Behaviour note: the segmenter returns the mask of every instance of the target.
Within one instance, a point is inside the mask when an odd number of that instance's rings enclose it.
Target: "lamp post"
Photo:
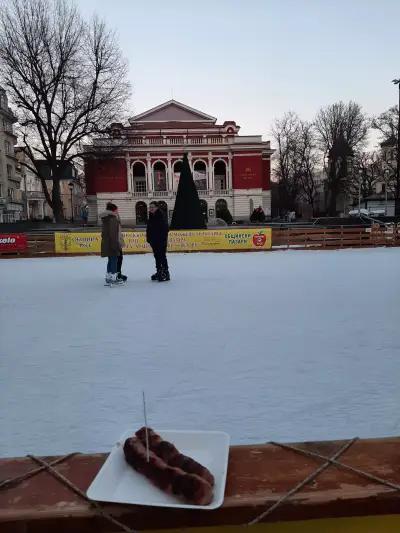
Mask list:
[[[397,135],[397,143],[396,166],[396,176],[395,197],[395,216],[399,215],[399,210],[400,204],[399,206],[400,184],[400,78],[398,79],[393,79],[392,81],[398,88],[398,112]]]
[[[68,186],[70,190],[71,209],[71,221],[73,224],[74,220],[73,203],[73,195],[74,183],[72,182],[70,182]]]
[[[361,193],[362,175],[362,171],[361,168],[358,172],[359,176],[359,183],[358,200],[358,212],[359,218],[361,215]]]
[[[388,204],[387,206],[388,199],[388,195],[387,188],[388,190],[389,173],[389,169],[385,169],[384,173],[385,191],[385,217],[389,216],[388,215]]]

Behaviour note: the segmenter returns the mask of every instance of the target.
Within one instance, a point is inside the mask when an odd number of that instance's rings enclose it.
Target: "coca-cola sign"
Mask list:
[[[0,234],[0,253],[6,251],[21,251],[27,249],[27,239],[25,234]]]

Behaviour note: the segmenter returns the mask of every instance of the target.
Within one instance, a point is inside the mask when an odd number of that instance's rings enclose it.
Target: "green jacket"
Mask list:
[[[100,217],[102,221],[101,255],[102,257],[119,256],[123,246],[121,234],[121,226],[118,214],[112,211],[107,210],[100,214]]]

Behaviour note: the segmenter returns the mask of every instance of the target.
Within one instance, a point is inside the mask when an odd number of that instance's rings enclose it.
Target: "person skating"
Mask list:
[[[122,274],[122,273],[123,253],[121,248],[117,261],[117,279],[121,280],[124,282],[126,282],[128,278],[126,275]]]
[[[111,286],[124,283],[123,281],[117,277],[118,257],[119,258],[123,245],[120,220],[118,214],[118,207],[110,201],[106,206],[106,210],[100,216],[102,223],[101,256],[108,258],[106,276],[105,281],[107,286]]]
[[[161,282],[170,280],[170,276],[167,258],[166,255],[168,240],[168,223],[161,210],[156,202],[151,202],[149,208],[149,216],[147,224],[146,237],[148,242],[152,248],[156,264],[156,273],[151,276],[151,280]]]

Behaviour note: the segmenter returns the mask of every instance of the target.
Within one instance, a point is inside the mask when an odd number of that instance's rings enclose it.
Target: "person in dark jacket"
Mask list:
[[[170,280],[170,274],[166,255],[168,240],[168,232],[169,230],[166,218],[156,202],[151,202],[149,208],[149,216],[147,224],[146,237],[147,241],[152,248],[156,264],[156,273],[151,276],[151,280],[161,282]]]
[[[121,225],[118,213],[118,208],[114,203],[109,202],[106,207],[106,210],[100,216],[102,223],[101,248],[101,256],[108,258],[106,278],[106,285],[118,284],[123,282],[117,276],[117,263],[124,243],[122,239]]]

